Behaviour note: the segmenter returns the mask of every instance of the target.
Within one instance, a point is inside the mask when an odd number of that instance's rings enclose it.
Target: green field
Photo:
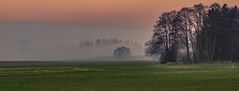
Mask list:
[[[175,64],[165,65],[161,65],[156,62],[21,62],[0,62],[0,91],[239,91],[239,65],[235,64],[211,64],[189,65],[179,65]]]

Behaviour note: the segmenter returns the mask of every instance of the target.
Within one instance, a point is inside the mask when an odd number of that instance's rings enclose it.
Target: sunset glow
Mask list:
[[[91,23],[104,22],[116,22],[123,23],[127,22],[129,23],[140,22],[145,21],[143,22],[148,23],[154,19],[159,16],[160,13],[167,10],[178,9],[184,6],[189,6],[197,3],[201,1],[202,3],[209,4],[216,1],[222,3],[226,0],[166,0],[168,1],[160,0],[105,0],[0,0],[0,22],[86,22]],[[232,4],[239,3],[235,0],[227,0],[227,3]]]

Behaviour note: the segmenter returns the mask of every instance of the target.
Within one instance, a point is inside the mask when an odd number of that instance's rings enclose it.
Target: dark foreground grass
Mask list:
[[[4,67],[0,68],[0,91],[239,91],[239,65],[234,64],[234,65],[229,64],[221,65],[223,64],[191,65],[160,65],[155,62],[93,62],[91,63],[74,63],[70,65],[52,66],[36,66],[20,67],[22,66],[14,67]]]

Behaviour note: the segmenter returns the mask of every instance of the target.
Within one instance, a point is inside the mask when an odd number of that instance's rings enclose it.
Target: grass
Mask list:
[[[161,65],[156,62],[89,62],[79,63],[75,62],[65,63],[56,63],[57,64],[45,65],[36,65],[32,66],[24,64],[15,66],[11,65],[7,66],[2,66],[0,69],[0,91],[239,91],[239,65],[235,64],[211,64],[189,65],[179,65],[175,64],[165,65]]]

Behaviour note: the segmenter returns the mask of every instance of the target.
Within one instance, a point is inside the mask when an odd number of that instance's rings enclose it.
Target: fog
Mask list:
[[[130,46],[133,55],[144,55],[143,48],[143,43],[149,38],[148,33],[142,32],[146,30],[132,27],[127,27],[123,26],[123,28],[119,26],[110,26],[110,27],[102,25],[96,26],[97,25],[91,26],[87,25],[83,26],[80,24],[48,24],[32,23],[28,24],[18,23],[12,24],[0,24],[0,53],[0,61],[32,61],[36,60],[39,61],[44,60],[42,61],[49,60],[76,60],[92,58],[97,57],[103,57],[112,56],[114,49],[122,45],[117,45],[95,48],[79,48],[79,44],[83,41],[89,41],[99,39],[109,39],[116,38],[122,40],[129,40],[134,41],[140,44],[140,46]]]
[[[200,2],[207,4],[215,2],[215,0],[198,0],[186,1],[188,0],[178,2],[174,0],[162,1],[164,0],[154,0],[150,1],[146,0],[130,0],[126,1],[116,0],[106,0],[102,1],[96,0],[34,0],[0,0],[0,39],[0,61],[14,60],[12,61],[21,60],[75,60],[92,58],[96,57],[111,56],[114,49],[120,45],[109,46],[101,48],[79,48],[78,46],[81,41],[87,41],[99,39],[110,39],[114,38],[122,40],[130,40],[141,44],[141,47],[130,46],[133,55],[144,55],[144,50],[143,46],[145,42],[151,38],[152,34],[153,26],[161,13],[172,10],[179,9],[186,6],[191,6]],[[229,5],[233,5],[237,3],[237,1],[231,0],[226,1],[224,0],[216,0],[218,3],[228,2]]]

